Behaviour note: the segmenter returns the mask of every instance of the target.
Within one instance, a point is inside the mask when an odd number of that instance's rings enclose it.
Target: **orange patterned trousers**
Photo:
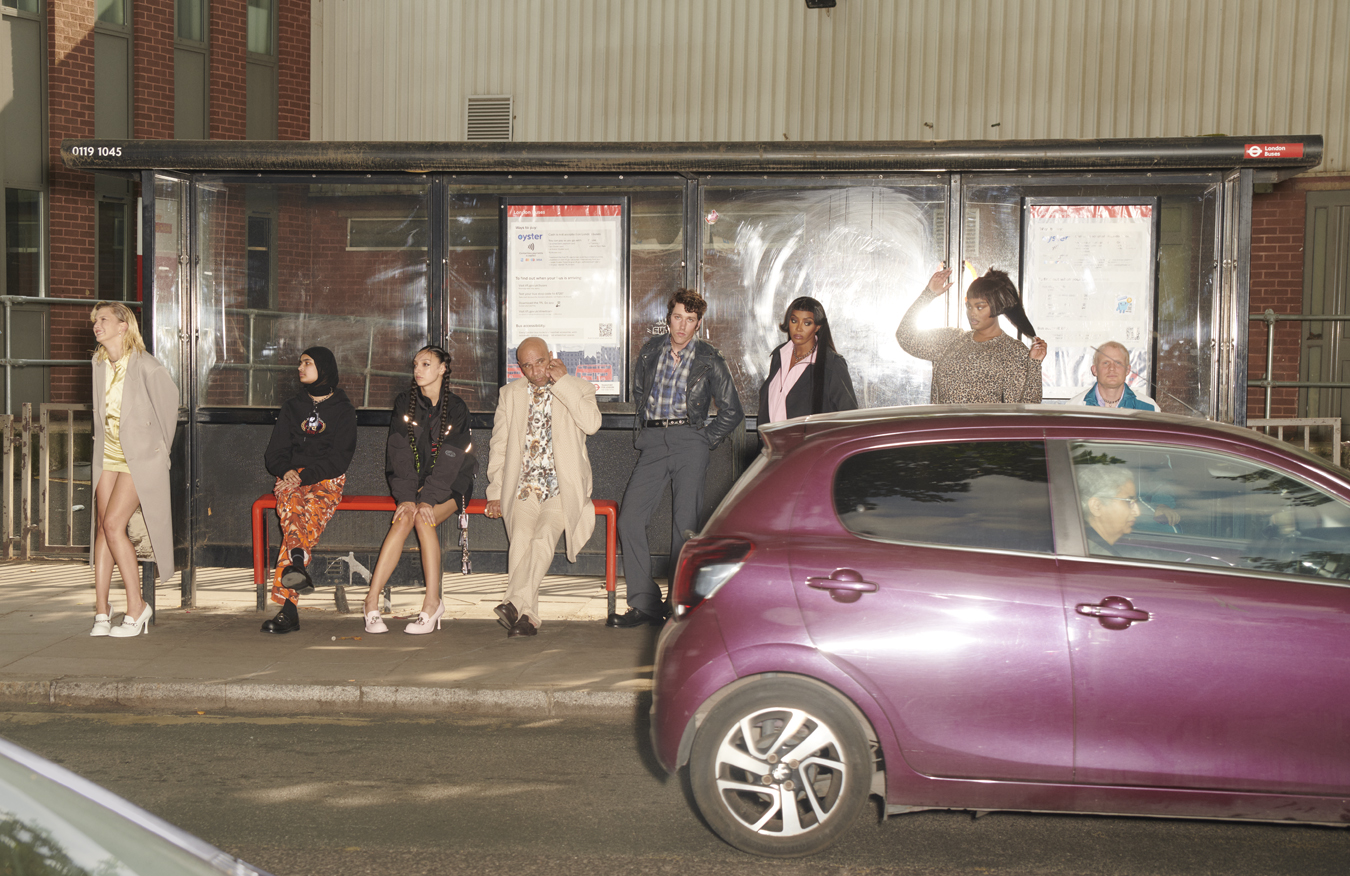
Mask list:
[[[276,508],[283,537],[271,592],[271,600],[279,605],[287,601],[298,605],[299,593],[280,584],[283,571],[290,563],[290,550],[300,547],[312,556],[312,552],[327,524],[334,514],[341,499],[346,478],[344,473],[336,478],[321,481],[311,485],[286,486],[279,477],[273,490],[278,502]]]

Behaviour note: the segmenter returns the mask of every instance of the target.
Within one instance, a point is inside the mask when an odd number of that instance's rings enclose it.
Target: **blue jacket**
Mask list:
[[[1120,403],[1117,407],[1152,411],[1160,410],[1152,401],[1139,398],[1128,385],[1122,387],[1123,393]],[[1087,391],[1083,399],[1077,402],[1071,401],[1071,404],[1076,403],[1091,406],[1099,406],[1097,400],[1097,384],[1095,383]]]

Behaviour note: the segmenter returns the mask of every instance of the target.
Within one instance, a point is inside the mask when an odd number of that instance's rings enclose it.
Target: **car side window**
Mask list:
[[[1099,442],[1076,442],[1071,448],[1080,505],[1090,553],[1335,579],[1350,579],[1350,507],[1337,498],[1291,475],[1233,455],[1209,451]]]
[[[1048,481],[1044,441],[1018,441],[915,445],[866,451],[847,458],[837,470],[833,490],[836,512],[844,526],[854,534],[872,539],[1020,551],[1049,552],[1053,550]]]

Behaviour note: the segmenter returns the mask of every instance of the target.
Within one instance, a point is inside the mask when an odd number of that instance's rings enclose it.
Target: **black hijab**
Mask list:
[[[330,394],[337,386],[339,382],[339,372],[334,354],[328,348],[320,346],[314,346],[303,351],[302,355],[308,355],[315,363],[317,374],[315,383],[307,385],[301,384],[302,390],[313,398],[320,398]]]

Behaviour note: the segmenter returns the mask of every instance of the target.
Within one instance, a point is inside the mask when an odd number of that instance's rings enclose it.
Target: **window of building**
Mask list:
[[[4,233],[5,249],[6,295],[40,296],[42,288],[42,238],[41,192],[6,188],[5,193]]]
[[[98,299],[103,300],[129,300],[135,298],[134,260],[130,244],[132,226],[129,203],[115,200],[100,200],[97,205],[97,231]]]
[[[348,219],[347,250],[376,250],[427,249],[427,219],[418,217],[356,217]]]
[[[207,6],[207,0],[176,0],[176,25],[175,32],[178,40],[182,41],[202,43],[206,42]]]
[[[209,112],[209,81],[208,32],[209,8],[207,0],[176,0],[174,75],[174,135],[176,139],[207,139]]]
[[[836,512],[844,526],[856,535],[877,540],[1019,551],[1052,552],[1053,544],[1045,447],[1043,442],[979,442],[887,448],[859,453],[842,462],[835,476],[834,493]]]
[[[248,220],[247,239],[247,250],[248,308],[267,310],[273,307],[272,288],[272,219],[268,216],[250,216]]]
[[[247,49],[250,53],[270,56],[275,54],[275,46],[274,3],[270,0],[248,0],[247,21]]]
[[[99,22],[107,24],[123,25],[127,23],[126,6],[127,0],[96,0],[96,17]]]
[[[6,8],[15,9],[20,12],[37,13],[40,11],[40,0],[3,0],[0,5]]]

